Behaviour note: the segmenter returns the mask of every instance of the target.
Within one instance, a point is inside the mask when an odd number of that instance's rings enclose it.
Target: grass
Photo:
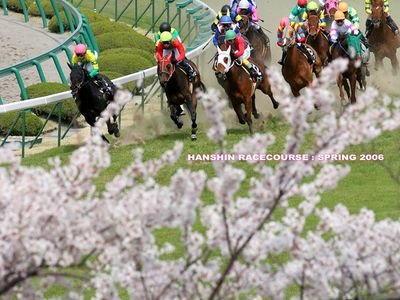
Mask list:
[[[339,164],[348,164],[351,168],[350,174],[341,181],[336,189],[325,192],[322,196],[322,200],[319,206],[332,208],[340,202],[346,205],[352,213],[356,213],[363,207],[367,207],[375,212],[377,219],[392,218],[396,219],[400,216],[399,187],[390,177],[387,171],[382,167],[381,162],[373,161],[360,161],[360,155],[368,153],[384,154],[384,163],[394,168],[398,168],[400,164],[398,160],[400,135],[400,130],[392,132],[384,134],[370,143],[352,147],[346,150],[346,154],[355,154],[357,159],[353,161],[340,161]],[[210,178],[214,173],[211,162],[187,162],[187,155],[199,153],[205,154],[214,152],[218,147],[208,140],[203,130],[198,135],[198,140],[194,142],[190,141],[190,132],[187,128],[180,131],[174,131],[146,141],[141,146],[144,150],[144,160],[157,159],[164,151],[173,147],[175,141],[184,141],[184,149],[180,158],[174,166],[164,168],[155,179],[161,184],[165,185],[169,184],[170,178],[178,168],[187,168],[193,170],[204,170]],[[132,144],[121,146],[111,146],[110,153],[112,162],[110,167],[102,172],[95,182],[99,191],[103,190],[106,183],[125,167],[131,163],[133,159],[132,151],[138,145]],[[65,146],[56,148],[23,159],[23,165],[47,166],[47,159],[58,154],[65,163],[68,159],[69,155],[75,150],[77,146]],[[182,256],[184,250],[179,241],[180,234],[178,230],[164,228],[156,231],[155,235],[160,246],[168,241],[176,247],[176,251],[167,257],[167,259],[175,259]],[[266,131],[271,131],[276,137],[276,143],[271,149],[270,153],[281,153],[283,148],[288,126],[274,119],[267,122]],[[226,140],[228,150],[236,142],[242,138],[248,136],[248,128],[244,126],[229,130]],[[249,178],[254,175],[250,166],[244,162],[235,163],[244,169],[248,176],[242,185],[238,194],[245,195],[249,186]],[[206,189],[202,195],[202,202],[206,205],[214,202],[213,194]],[[314,228],[318,221],[314,215],[307,221],[306,230]],[[312,147],[312,138],[308,137],[303,149],[308,149]],[[278,263],[285,261],[288,257],[284,255],[272,258]],[[47,295],[59,295],[60,289],[53,287]],[[205,230],[198,220],[195,229],[201,232]],[[300,199],[293,199],[291,206],[299,203]],[[287,293],[292,294],[296,293],[297,289],[293,288]],[[277,217],[281,216],[283,211],[277,211]]]

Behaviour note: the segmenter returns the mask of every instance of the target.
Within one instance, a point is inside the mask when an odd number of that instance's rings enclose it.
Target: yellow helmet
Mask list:
[[[337,12],[336,10],[334,17],[335,21],[344,20],[345,18],[345,16],[343,12],[339,10]]]
[[[349,7],[348,3],[344,2],[340,2],[338,8],[338,10],[342,11],[343,13],[347,13],[349,8]]]
[[[161,42],[168,42],[172,40],[172,34],[170,32],[166,31],[165,31],[161,33],[160,38]]]
[[[308,2],[307,9],[309,11],[317,11],[319,8],[318,4],[316,2],[312,1],[309,4]]]

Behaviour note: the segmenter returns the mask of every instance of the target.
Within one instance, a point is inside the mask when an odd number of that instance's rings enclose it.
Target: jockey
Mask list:
[[[360,32],[352,22],[347,19],[342,11],[339,10],[335,13],[334,18],[335,20],[333,21],[332,26],[330,30],[330,36],[332,44],[330,48],[329,54],[331,54],[333,49],[337,43],[338,37],[350,34],[358,36]],[[370,75],[367,65],[369,57],[369,50],[366,48],[361,50],[365,53],[362,53],[362,58],[366,68],[366,76]]]
[[[232,30],[227,30],[225,37],[225,41],[226,45],[231,47],[231,54],[235,60],[237,60],[244,65],[248,70],[252,79],[256,82],[262,75],[257,66],[251,63],[248,59],[250,55],[251,50],[247,41],[245,41],[241,35]]]
[[[240,0],[231,0],[230,3],[231,10],[232,14],[234,14],[236,17],[238,7],[239,5]],[[248,2],[249,2],[251,6],[256,7],[257,7],[256,2],[255,0],[248,0]]]
[[[239,33],[239,28],[237,24],[234,24],[229,16],[222,16],[216,30],[215,31],[213,40],[213,44],[216,46],[218,46],[219,37],[221,34],[225,34],[228,30],[233,30],[237,33]]]
[[[73,65],[83,65],[83,68],[89,73],[89,77],[95,80],[95,81],[99,86],[102,92],[107,95],[112,96],[112,90],[111,88],[103,77],[99,75],[99,67],[97,61],[97,56],[90,50],[88,50],[86,44],[77,44],[74,49],[74,53],[71,61]]]
[[[237,23],[240,29],[242,27],[243,23],[242,18],[241,16],[236,14],[236,11],[234,14],[231,10],[230,6],[228,5],[223,5],[221,9],[218,13],[211,26],[211,29],[214,33],[217,29],[217,27],[220,21],[221,17],[225,16],[229,16],[231,19],[233,23]]]
[[[389,0],[384,0],[384,12],[386,16],[386,21],[388,25],[391,29],[395,35],[399,34],[399,28],[391,17],[389,13]],[[371,0],[365,0],[365,11],[368,15],[368,17],[366,21],[366,36],[368,37],[372,30],[373,26],[371,18],[372,10]]]
[[[171,26],[168,22],[164,22],[160,24],[158,33],[156,33],[154,37],[155,38],[156,48],[159,42],[161,33],[162,33],[166,31],[170,32],[172,36],[172,39],[178,39],[181,43],[182,41],[177,30],[176,29],[171,27]]]
[[[159,42],[156,48],[157,54],[157,61],[160,61],[164,56],[168,54],[172,51],[171,63],[175,64],[181,67],[188,74],[188,78],[189,82],[192,82],[193,78],[197,75],[188,61],[185,57],[185,50],[183,44],[177,39],[172,40],[172,34],[166,30],[165,32],[161,33],[160,38],[160,44]]]
[[[301,25],[297,23],[296,22],[293,26],[288,17],[282,17],[280,20],[280,24],[278,28],[277,35],[277,45],[282,48],[284,28],[291,26],[293,29],[295,33],[296,37],[296,42],[299,46],[304,44],[306,40],[305,32]],[[286,57],[287,51],[283,50],[282,52],[282,56],[280,61],[278,61],[278,64],[283,65],[284,62]]]
[[[303,16],[306,11],[307,4],[307,0],[298,0],[297,3],[297,5],[293,8],[289,17],[292,26],[296,24],[294,23],[303,23],[305,20],[304,21]]]
[[[319,16],[320,28],[324,31],[326,27],[324,12],[323,10],[319,10],[319,7],[317,3],[313,1],[312,1],[307,4],[307,9],[305,13],[303,14],[303,18],[306,22],[307,21],[309,16],[311,15],[315,15]]]
[[[357,29],[359,29],[360,25],[360,21],[356,10],[352,7],[349,6],[347,2],[341,1],[338,6],[338,10],[342,11],[344,14],[346,19],[347,19],[352,22]]]
[[[259,20],[259,16],[255,6],[251,5],[249,1],[247,0],[240,0],[237,10],[237,14],[243,13],[243,11],[250,15],[250,20],[249,20],[254,27],[258,30],[260,29],[260,26],[258,24]]]

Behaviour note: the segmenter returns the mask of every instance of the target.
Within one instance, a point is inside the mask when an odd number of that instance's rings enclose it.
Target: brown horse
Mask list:
[[[249,23],[250,18],[248,14],[241,14],[243,24],[241,29],[240,27],[240,31],[243,36],[245,36],[253,47],[253,50],[251,54],[251,57],[258,61],[267,64],[265,65],[270,65],[271,61],[271,56],[270,41],[267,35],[263,32],[261,28],[258,30],[253,26]]]
[[[290,86],[293,94],[296,97],[300,95],[300,90],[305,87],[310,87],[313,80],[313,74],[314,72],[318,78],[322,68],[322,64],[321,60],[314,49],[309,46],[304,45],[304,47],[308,47],[313,54],[315,58],[314,62],[309,62],[308,58],[298,46],[297,47],[295,33],[292,27],[290,26],[284,28],[282,50],[287,52],[286,58],[283,63],[282,70],[283,76]]]
[[[399,63],[396,54],[397,49],[400,45],[399,36],[394,34],[388,25],[387,26],[386,16],[384,12],[384,0],[372,0],[372,13],[371,17],[374,28],[368,38],[369,43],[371,52],[373,52],[375,57],[375,69],[377,69],[383,65],[383,59],[386,57],[391,60],[392,70],[393,74],[397,74],[399,69]]]
[[[197,125],[196,120],[197,116],[196,111],[197,106],[196,89],[200,88],[201,90],[205,91],[206,89],[200,78],[199,71],[194,63],[189,60],[190,64],[197,74],[192,83],[190,83],[185,72],[180,68],[171,63],[172,52],[162,58],[158,63],[158,76],[160,84],[163,87],[167,97],[167,101],[170,111],[170,116],[179,129],[184,125],[179,118],[181,111],[180,105],[185,104],[190,114],[192,122],[192,129],[191,140],[197,140]]]
[[[356,88],[356,82],[359,81],[361,88],[363,88],[362,84],[361,79],[363,75],[361,66],[362,64],[362,60],[361,56],[354,51],[349,48],[345,37],[342,37],[339,42],[332,50],[332,58],[333,60],[340,57],[349,59],[348,67],[346,71],[340,74],[337,79],[337,84],[339,89],[340,95],[340,100],[343,107],[345,103],[343,88],[343,86],[346,91],[347,95],[350,100],[352,104],[356,102],[356,94],[355,96]],[[365,73],[364,76],[365,79]]]
[[[250,75],[244,66],[233,62],[231,56],[231,48],[226,46],[224,42],[224,37],[221,36],[218,48],[214,63],[214,69],[218,82],[224,89],[231,102],[234,109],[241,124],[247,123],[249,127],[250,133],[253,133],[251,112],[256,113],[255,102],[255,90],[258,89],[270,97],[274,108],[278,108],[279,104],[274,98],[271,89],[271,87],[266,74],[266,69],[265,65],[257,63],[258,68],[262,74],[262,80],[254,83]],[[244,115],[241,106],[243,103],[245,106],[246,112]]]
[[[306,43],[312,47],[317,53],[321,61],[323,66],[326,66],[328,62],[329,43],[327,35],[322,31],[319,25],[319,17],[316,15],[310,15],[307,22],[306,29],[308,35],[306,41]]]

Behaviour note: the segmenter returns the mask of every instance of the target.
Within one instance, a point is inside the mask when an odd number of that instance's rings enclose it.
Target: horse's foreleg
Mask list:
[[[191,138],[192,140],[196,140],[197,138],[196,131],[197,133],[197,125],[196,121],[197,115],[196,111],[197,105],[197,100],[194,94],[192,97],[187,100],[186,105],[190,113],[192,122],[192,131]]]
[[[240,124],[244,124],[246,123],[241,106],[240,101],[237,99],[232,100],[231,98],[232,105],[234,110],[235,110],[237,116]]]
[[[398,73],[399,69],[399,63],[396,55],[396,51],[390,58],[392,67],[392,73],[395,77]]]
[[[355,97],[356,89],[357,77],[356,73],[353,73],[352,75],[351,73],[350,80],[351,95],[350,99],[352,104],[356,103],[356,95]]]
[[[343,75],[341,74],[340,73],[337,79],[337,84],[339,89],[339,93],[340,97],[341,105],[344,106],[345,102],[343,88]],[[347,82],[346,83],[347,85]]]
[[[254,93],[251,98],[252,100],[252,113],[255,119],[258,119],[260,115],[259,114],[256,107],[256,103],[255,101],[256,97]]]
[[[182,129],[183,124],[179,119],[177,115],[177,110],[175,106],[176,105],[169,104],[170,113],[170,117],[180,130],[181,127]]]
[[[118,124],[115,122],[111,122],[111,119],[109,119],[108,121],[107,119],[106,125],[107,123],[108,133],[111,135],[115,135],[113,136],[118,137],[120,136],[119,127],[118,129]]]
[[[253,134],[252,117],[251,115],[252,111],[252,99],[249,97],[248,96],[245,100],[246,115],[245,113],[245,115],[246,121],[249,127],[250,134]]]
[[[268,95],[271,100],[272,104],[273,104],[273,108],[276,109],[279,107],[279,102],[278,102],[274,99],[270,84],[269,83],[267,78],[265,74],[264,77],[264,78],[262,83],[259,88],[264,94]],[[253,104],[254,108],[255,106],[255,101]]]

